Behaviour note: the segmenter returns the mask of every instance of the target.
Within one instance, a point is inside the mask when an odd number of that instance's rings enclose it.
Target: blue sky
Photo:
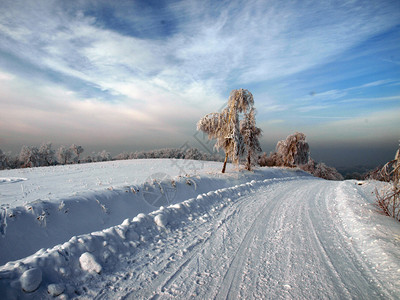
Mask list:
[[[193,137],[196,131],[196,122],[207,113],[216,111],[226,102],[231,89],[246,88],[254,94],[257,111],[257,121],[264,133],[262,140],[264,150],[269,152],[279,140],[296,131],[304,132],[310,144],[313,157],[338,165],[354,160],[358,162],[384,162],[395,153],[400,137],[400,1],[108,1],[34,1],[2,0],[0,6],[0,149],[17,151],[23,144],[36,145],[49,140],[56,144],[80,143],[89,150],[107,149],[115,153],[163,147],[179,147],[185,143],[201,148]],[[338,150],[333,156],[332,149]]]

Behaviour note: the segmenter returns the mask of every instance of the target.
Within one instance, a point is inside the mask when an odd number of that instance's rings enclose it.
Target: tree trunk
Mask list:
[[[251,152],[249,151],[247,158],[247,165],[246,169],[249,171],[251,171]]]
[[[228,153],[226,153],[226,154],[223,167],[222,172],[223,173],[225,173],[227,161],[228,159]]]

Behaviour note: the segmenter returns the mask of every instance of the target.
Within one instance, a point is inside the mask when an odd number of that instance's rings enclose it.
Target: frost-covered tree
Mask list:
[[[6,169],[8,166],[7,156],[0,148],[0,169]]]
[[[309,151],[309,146],[305,139],[307,137],[302,133],[297,132],[290,135],[285,139],[287,140],[282,140],[277,143],[276,150],[277,155],[281,157],[283,161],[284,166],[292,167],[300,165],[307,164],[310,156]]]
[[[73,154],[70,148],[66,148],[65,146],[61,146],[57,151],[57,155],[58,161],[60,164],[64,164],[64,165],[70,162],[71,159]]]
[[[113,159],[118,160],[128,160],[130,158],[130,154],[125,152],[124,152],[122,153],[121,153],[115,156]]]
[[[48,143],[43,143],[40,147],[38,151],[40,166],[49,166],[54,164],[55,160],[55,152],[52,148],[52,143],[50,142],[46,142]]]
[[[225,153],[224,165],[221,173],[225,172],[227,160],[230,158],[232,162],[238,164],[243,145],[243,139],[240,130],[240,126],[239,113],[247,113],[254,105],[254,99],[252,94],[248,90],[242,89],[232,91],[228,100],[227,107],[219,113],[210,113],[203,117],[197,124],[197,129],[202,131],[207,134],[209,139],[216,139],[215,147],[217,150],[222,148]]]
[[[262,134],[262,132],[260,128],[256,126],[255,115],[255,110],[253,106],[247,114],[246,112],[244,119],[240,123],[240,132],[242,136],[243,140],[242,154],[246,154],[245,168],[250,171],[252,167],[257,161],[258,157],[258,153],[262,151],[259,140]]]
[[[102,151],[97,153],[97,154],[94,152],[92,152],[92,155],[87,157],[86,161],[89,162],[99,162],[108,161],[112,160],[112,157],[110,153],[105,150]]]
[[[31,167],[35,167],[39,166],[39,159],[38,148],[33,146],[32,147],[26,146],[24,145],[21,150],[19,155],[19,159],[20,163],[23,168]]]
[[[99,158],[100,156],[101,161],[111,161],[112,159],[112,157],[110,153],[105,150],[103,150],[103,151],[99,153]]]
[[[79,163],[80,161],[80,153],[81,155],[84,151],[84,148],[82,146],[74,144],[73,143],[70,147],[70,150],[77,156],[74,159],[75,163]]]
[[[15,156],[10,153],[4,153],[1,149],[0,151],[0,169],[11,169],[18,168],[20,165],[19,156]]]

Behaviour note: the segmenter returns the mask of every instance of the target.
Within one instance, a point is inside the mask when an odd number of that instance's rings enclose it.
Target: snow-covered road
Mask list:
[[[205,168],[196,170],[196,174],[179,176],[180,170],[171,170],[171,160],[143,160],[50,168],[0,172],[3,179],[0,194],[8,199],[0,205],[0,260],[4,263],[0,267],[0,299],[7,299],[92,299],[370,299],[400,299],[400,224],[391,218],[379,214],[374,204],[374,189],[385,185],[374,181],[359,183],[355,181],[325,181],[295,169],[261,168],[253,172],[231,170],[226,174],[220,174],[215,165],[199,162]],[[172,174],[160,181],[145,179],[154,171]],[[161,207],[149,204],[149,195],[166,198]],[[97,186],[96,179],[108,184]],[[25,190],[21,198],[21,184]],[[16,182],[14,178],[26,178]],[[109,175],[110,181],[103,181]]]
[[[375,269],[375,263],[369,260],[345,229],[337,208],[339,192],[355,190],[353,183],[297,179],[264,185],[255,192],[241,196],[225,205],[220,202],[201,216],[190,222],[182,222],[182,226],[168,226],[150,241],[139,248],[135,256],[119,262],[118,272],[106,275],[99,281],[94,279],[85,288],[86,293],[84,297],[102,299],[113,299],[118,296],[127,299],[187,299],[191,298],[212,299],[352,299],[395,299],[399,297],[399,270],[394,270],[394,278],[380,273]]]

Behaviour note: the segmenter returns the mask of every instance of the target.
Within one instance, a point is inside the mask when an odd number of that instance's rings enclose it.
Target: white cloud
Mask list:
[[[363,4],[362,8],[357,4],[344,4],[338,7],[331,7],[326,3],[317,2],[312,5],[291,5],[274,2],[267,5],[262,1],[248,1],[245,6],[235,1],[221,8],[215,15],[211,15],[207,5],[196,2],[173,4],[170,11],[192,16],[186,20],[178,19],[179,32],[164,39],[147,39],[131,37],[100,27],[93,16],[85,16],[81,13],[68,14],[51,2],[23,10],[13,6],[9,10],[0,20],[0,31],[15,43],[8,43],[11,48],[18,48],[17,53],[32,62],[59,72],[90,82],[102,88],[114,90],[114,85],[118,82],[141,80],[147,81],[167,72],[171,76],[163,78],[169,87],[182,90],[194,81],[205,82],[211,78],[215,81],[214,89],[225,88],[229,81],[250,82],[275,78],[295,73],[325,62],[367,38],[392,26],[395,21],[395,14],[387,15],[389,8],[384,5]],[[331,19],[337,22],[325,21]]]
[[[339,103],[343,103],[358,102],[377,102],[396,101],[400,101],[400,95],[395,95],[397,96],[379,97],[360,98],[352,98],[339,101]]]

